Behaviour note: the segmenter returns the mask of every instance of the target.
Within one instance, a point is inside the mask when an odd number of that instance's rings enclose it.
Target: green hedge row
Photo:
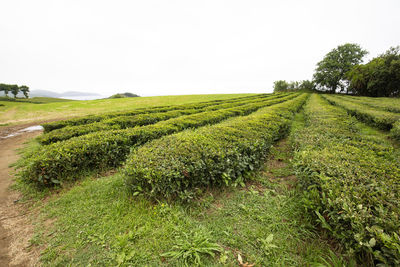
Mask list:
[[[376,263],[380,262],[392,266],[400,266],[400,167],[399,154],[384,137],[378,137],[365,134],[356,119],[348,115],[344,109],[331,105],[318,95],[313,95],[304,109],[306,120],[305,128],[293,134],[292,139],[296,150],[293,163],[295,169],[304,193],[304,205],[306,209],[313,212],[317,221],[335,237],[343,243],[348,250],[364,256],[363,260],[372,256]]]
[[[54,130],[48,133],[39,136],[37,139],[41,144],[46,145],[60,141],[67,140],[73,137],[80,136],[91,133],[101,131],[113,130],[129,128],[136,126],[140,126],[147,125],[172,118],[178,117],[184,115],[192,114],[202,112],[202,109],[189,109],[185,110],[174,110],[165,112],[155,113],[140,114],[132,116],[120,116],[85,125],[69,126]]]
[[[29,163],[21,170],[20,174],[23,179],[45,185],[57,184],[67,179],[76,179],[79,174],[92,170],[99,170],[106,169],[120,165],[126,158],[131,149],[148,141],[167,135],[181,131],[188,128],[193,128],[216,123],[228,118],[236,116],[247,115],[261,108],[286,101],[297,96],[299,94],[290,94],[285,97],[245,105],[228,109],[219,110],[187,115],[150,125],[120,130],[103,131],[72,138],[68,140],[51,144],[47,146],[43,146],[33,155],[29,155],[28,159]]]
[[[224,122],[194,130],[190,130],[161,138],[148,143],[133,151],[129,156],[123,171],[127,185],[132,192],[137,192],[156,197],[177,198],[188,200],[204,187],[243,183],[243,176],[246,172],[259,167],[272,144],[287,133],[293,114],[298,111],[309,95],[304,94],[296,98],[283,103],[262,109],[248,116],[234,118]]]
[[[392,129],[391,130],[392,136],[399,141],[400,141],[400,120],[398,121],[394,124]]]
[[[73,137],[79,136],[99,131],[123,129],[152,124],[161,121],[185,115],[193,114],[208,111],[228,108],[263,101],[267,98],[263,96],[257,98],[247,99],[243,101],[237,101],[219,104],[207,105],[203,103],[196,105],[191,104],[190,107],[196,107],[191,109],[185,108],[179,110],[175,110],[163,112],[141,114],[129,116],[120,116],[102,120],[98,122],[90,123],[85,125],[69,126],[54,130],[39,136],[37,139],[40,143],[46,145],[52,143],[69,139]],[[279,95],[269,95],[268,99],[284,97],[285,95],[281,94]]]
[[[342,97],[347,100],[362,104],[368,105],[368,106],[372,107],[386,111],[398,113],[400,113],[400,98],[375,97],[353,96],[344,95],[340,97]]]
[[[102,120],[120,116],[130,116],[134,115],[152,113],[165,112],[174,110],[191,109],[203,108],[208,106],[217,105],[223,103],[227,103],[246,100],[248,99],[271,96],[273,94],[262,94],[258,95],[242,97],[223,100],[213,100],[211,101],[194,103],[182,105],[162,106],[153,107],[149,108],[141,108],[135,109],[128,111],[107,113],[99,115],[88,115],[83,117],[75,118],[67,120],[57,121],[43,124],[45,134],[46,133],[68,126],[84,125],[87,124],[102,121]]]
[[[365,105],[359,104],[349,101],[337,96],[327,95],[322,96],[330,102],[330,103],[341,107],[348,111],[348,113],[354,116],[361,121],[383,130],[390,130],[393,126],[393,124],[400,120],[400,114],[379,110]]]

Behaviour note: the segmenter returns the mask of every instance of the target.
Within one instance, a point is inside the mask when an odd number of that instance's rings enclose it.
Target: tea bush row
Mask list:
[[[36,139],[42,144],[48,144],[69,139],[73,137],[79,136],[99,131],[123,129],[152,124],[161,121],[185,115],[193,114],[208,111],[229,108],[242,105],[264,101],[266,97],[260,97],[252,99],[247,99],[243,101],[238,101],[213,105],[206,105],[202,104],[196,105],[190,105],[190,107],[197,107],[192,109],[184,108],[180,110],[175,110],[163,112],[139,114],[128,116],[120,116],[102,120],[98,122],[90,123],[85,125],[69,126],[54,130],[48,133],[43,134]],[[279,95],[270,95],[268,99],[278,98],[286,95],[281,94]]]
[[[390,130],[397,121],[400,120],[400,114],[384,111],[364,105],[356,103],[349,101],[337,96],[327,95],[323,95],[329,102],[333,104],[341,107],[348,111],[348,113],[354,116],[361,121],[383,130]]]
[[[305,108],[306,125],[303,129],[293,134],[292,139],[296,150],[293,163],[298,178],[303,190],[305,208],[315,214],[317,221],[337,239],[341,241],[349,251],[360,255],[364,255],[364,259],[373,258],[376,263],[380,262],[392,266],[400,266],[400,169],[399,154],[383,136],[376,136],[364,133],[361,124],[353,117],[349,116],[345,110],[339,107],[331,105],[318,95],[313,95]]]
[[[362,104],[368,105],[368,106],[386,111],[398,113],[400,113],[400,100],[399,98],[377,97],[371,97],[355,96],[351,96],[345,95],[347,96],[340,96],[347,100]]]
[[[393,137],[399,141],[400,141],[400,120],[398,121],[394,124],[392,129],[391,132]]]
[[[183,105],[161,106],[154,107],[148,108],[141,108],[135,109],[128,111],[107,113],[99,115],[89,115],[77,118],[66,120],[52,122],[43,124],[44,130],[45,133],[68,126],[82,125],[101,121],[102,120],[120,116],[130,116],[134,115],[152,113],[165,112],[174,110],[191,109],[202,108],[208,106],[217,105],[223,103],[228,103],[250,99],[262,97],[267,97],[273,94],[262,94],[260,95],[248,96],[229,99],[223,100],[214,100],[205,102],[193,103]]]
[[[120,165],[126,158],[130,150],[151,140],[155,139],[190,128],[194,128],[219,122],[225,119],[236,116],[247,115],[261,108],[286,101],[297,96],[299,94],[291,94],[285,97],[254,103],[228,109],[219,110],[187,115],[150,125],[120,130],[101,131],[77,137],[61,142],[54,143],[47,146],[43,146],[35,153],[28,156],[26,166],[21,170],[20,174],[23,179],[43,185],[50,185],[60,183],[65,180],[74,180],[81,174],[93,170],[99,170],[106,169]]]
[[[198,191],[208,186],[216,186],[243,183],[245,173],[259,167],[272,144],[287,133],[293,114],[298,111],[309,95],[304,94],[296,98],[283,103],[262,109],[253,114],[243,117],[237,117],[221,123],[194,130],[190,130],[161,138],[148,143],[133,151],[128,158],[123,171],[127,185],[134,194],[141,193],[154,197],[177,198],[187,200],[195,196]]]

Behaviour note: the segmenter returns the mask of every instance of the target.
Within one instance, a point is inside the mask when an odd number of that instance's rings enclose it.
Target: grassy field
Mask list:
[[[251,94],[216,94],[214,95],[193,95],[171,96],[146,97],[115,99],[110,99],[83,101],[74,101],[62,100],[51,98],[32,98],[36,103],[31,103],[4,101],[0,101],[4,106],[0,106],[0,125],[11,125],[50,120],[64,118],[76,117],[91,114],[96,114],[115,111],[122,111],[146,107],[162,106],[174,104],[182,104],[221,99],[226,99],[249,95]]]
[[[285,93],[274,95],[225,95],[218,103],[215,96],[176,97],[182,105],[157,108],[168,97],[142,99],[162,101],[150,104],[141,103],[138,110],[110,109],[96,116],[86,116],[45,125],[46,133],[30,142],[17,166],[21,169],[15,187],[25,194],[25,199],[35,203],[35,233],[30,246],[44,248],[41,253],[41,264],[46,266],[232,266],[365,266],[400,264],[400,227],[399,208],[400,152],[396,132],[398,113],[390,110],[386,99],[359,98],[301,93]]]
[[[40,97],[24,98],[20,98],[4,97],[0,97],[0,101],[3,102],[19,102],[26,103],[43,104],[57,102],[63,102],[74,101],[74,100],[58,98],[48,97]]]

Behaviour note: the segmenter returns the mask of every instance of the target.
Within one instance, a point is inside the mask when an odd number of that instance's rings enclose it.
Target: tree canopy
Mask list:
[[[121,93],[115,94],[109,97],[110,98],[120,98],[135,97],[139,97],[139,95],[127,92],[123,93]]]
[[[359,65],[355,66],[348,72],[347,77],[351,83],[349,89],[353,93],[359,95],[380,97],[383,96],[400,96],[400,46],[391,48],[381,55],[373,59],[366,64]]]
[[[0,83],[0,92],[3,91],[7,97],[9,92],[11,92],[14,96],[15,99],[20,91],[21,92],[22,92],[27,99],[28,97],[29,87],[24,85],[20,86],[13,84],[15,85],[10,84],[6,84]]]
[[[279,80],[274,82],[274,87],[273,85],[274,92],[280,92],[287,91],[289,87],[289,83],[284,80]]]
[[[346,76],[346,73],[351,70],[352,67],[362,62],[362,58],[369,52],[363,49],[357,44],[346,43],[346,44],[338,46],[338,47],[330,51],[321,61],[317,63],[317,67],[313,78],[318,90],[329,91],[335,93],[339,89],[342,93],[347,89],[349,83]]]
[[[314,84],[313,82],[308,80],[298,81],[294,81],[288,82],[284,80],[279,80],[274,82],[274,92],[284,92],[288,91],[307,90],[313,90],[314,88]]]

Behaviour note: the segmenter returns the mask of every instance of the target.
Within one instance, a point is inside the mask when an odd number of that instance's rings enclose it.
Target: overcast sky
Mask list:
[[[400,0],[287,1],[183,0],[179,1],[165,0],[120,1],[82,0],[78,1],[40,0],[0,0],[0,83],[27,84],[32,90],[41,89],[62,92],[70,90],[97,93],[104,95],[127,91],[144,96],[156,95],[220,93],[271,92],[274,80],[298,80],[311,79],[316,64],[330,50],[345,42],[357,43],[370,52],[368,59],[376,56],[392,46],[400,45]]]

